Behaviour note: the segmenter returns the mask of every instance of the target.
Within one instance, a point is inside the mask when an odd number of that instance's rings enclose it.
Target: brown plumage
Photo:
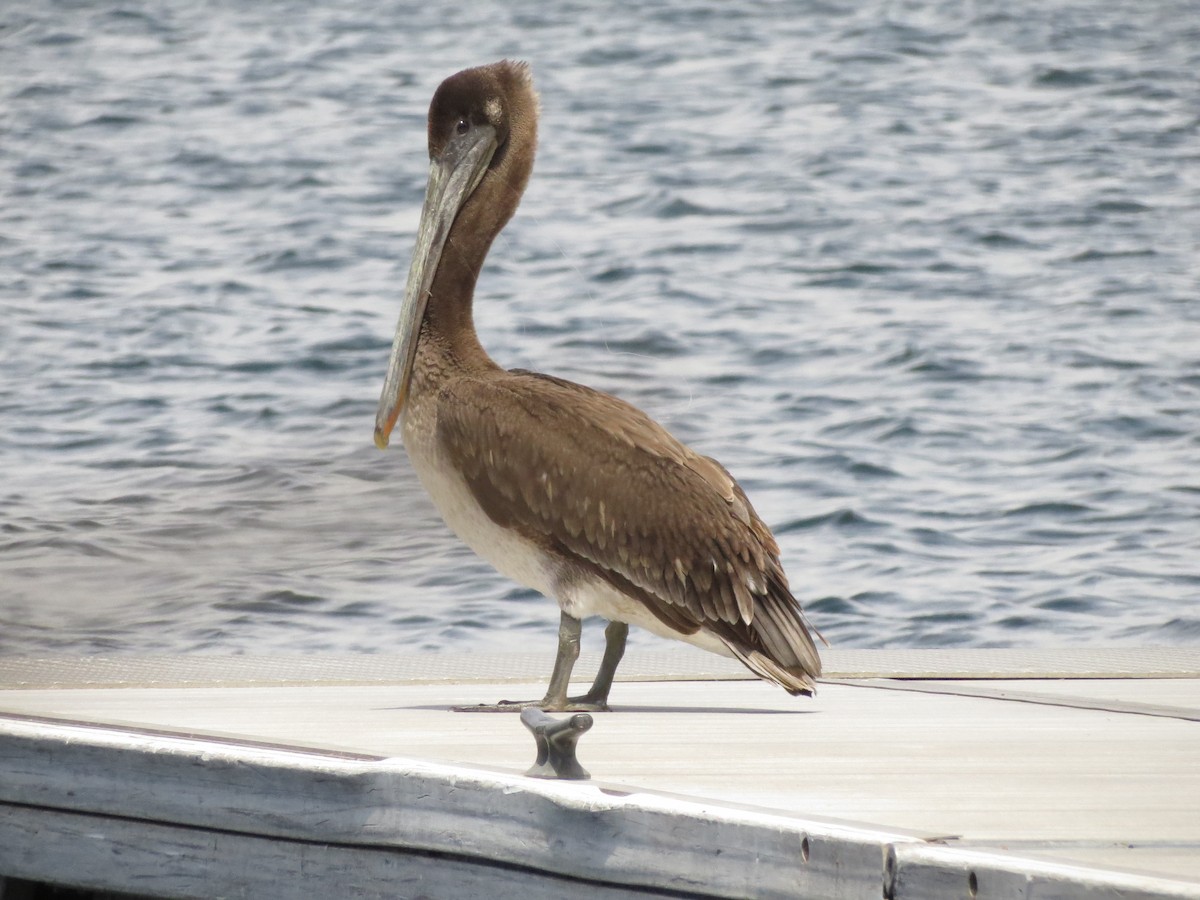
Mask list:
[[[407,299],[377,422],[377,443],[385,444],[393,422],[403,413],[403,436],[414,467],[452,529],[503,572],[557,599],[564,613],[559,655],[548,695],[538,704],[550,708],[603,708],[624,643],[625,626],[610,626],[605,663],[591,693],[575,702],[565,697],[566,682],[577,650],[579,618],[590,613],[636,624],[736,657],[755,673],[795,694],[812,692],[821,663],[799,605],[790,592],[773,537],[734,479],[717,461],[693,452],[638,409],[610,395],[551,376],[497,367],[478,343],[470,313],[475,282],[493,238],[513,214],[531,171],[536,141],[537,101],[527,67],[507,61],[459,73],[444,82],[435,95],[429,114],[431,182],[409,285],[412,306]]]

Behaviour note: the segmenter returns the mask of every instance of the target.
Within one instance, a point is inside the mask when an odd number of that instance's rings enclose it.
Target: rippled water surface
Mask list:
[[[732,470],[778,535],[793,586],[826,636],[841,646],[1044,645],[1097,641],[1176,643],[1200,641],[1200,24],[1195,2],[842,3],[686,5],[253,3],[8,3],[0,23],[0,653],[246,651],[552,648],[555,607],[499,577],[447,533],[398,449],[382,455],[371,446],[372,420],[425,184],[424,113],[437,82],[457,69],[510,55],[531,61],[542,96],[541,150],[530,190],[482,274],[477,312],[482,339],[499,361],[580,380],[632,400]]]

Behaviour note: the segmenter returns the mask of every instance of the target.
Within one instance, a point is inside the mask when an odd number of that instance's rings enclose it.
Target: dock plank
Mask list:
[[[602,900],[641,900],[665,895],[661,892],[558,876],[529,868],[498,866],[442,853],[267,838],[240,833],[0,804],[0,864],[10,877],[39,881],[46,877],[47,846],[61,848],[51,853],[55,884],[96,890],[129,891],[132,886],[143,896],[169,898],[253,898],[257,900],[295,900],[302,897],[352,897],[356,900],[394,900],[406,897],[473,897],[509,900],[560,900],[565,896],[584,895]],[[667,896],[698,897],[695,893],[673,892]]]
[[[573,879],[718,897],[845,897],[875,896],[884,849],[905,836],[870,828],[815,822],[586,782],[545,781],[487,769],[268,746],[9,716],[0,716],[0,803],[32,809],[66,812],[311,843],[398,848],[442,853],[501,866],[519,866]],[[6,836],[0,832],[0,873],[9,865]],[[55,859],[44,859],[45,871],[58,872]]]
[[[200,741],[213,772],[241,771],[254,753],[314,754],[321,765],[298,762],[294,781],[278,786],[277,793],[305,796],[307,779],[330,766],[390,767],[410,778],[424,766],[446,766],[509,796],[540,796],[548,809],[583,809],[600,802],[622,835],[620,853],[562,858],[543,850],[547,832],[529,827],[529,809],[508,811],[517,843],[451,849],[408,831],[372,832],[398,846],[457,853],[502,864],[511,853],[555,877],[584,877],[631,887],[700,892],[703,896],[878,898],[889,851],[898,884],[941,883],[933,869],[954,870],[959,897],[962,873],[939,855],[943,849],[975,860],[994,886],[1012,884],[994,872],[1020,871],[1020,861],[1046,883],[1140,884],[1145,891],[1121,896],[1200,896],[1200,680],[1166,668],[1167,677],[1034,679],[993,664],[988,679],[856,679],[823,684],[816,700],[792,699],[766,684],[741,679],[620,682],[613,691],[615,713],[600,715],[580,745],[580,758],[596,780],[588,784],[534,783],[520,775],[533,760],[533,743],[514,715],[454,713],[452,705],[541,693],[539,684],[463,682],[307,685],[277,681],[261,686],[15,688],[0,691],[0,720],[10,737],[24,727],[30,735],[62,728],[108,728],[114,746],[159,740]],[[325,821],[319,837],[303,832],[304,816],[294,807],[253,806],[243,786],[219,812],[227,825],[239,802],[249,810],[239,829],[269,838],[271,822],[285,839],[339,840],[362,831],[362,820]],[[63,797],[13,793],[11,773],[1,772],[0,799],[62,811]],[[367,805],[385,822],[389,803],[411,810],[412,797],[384,793]],[[178,808],[161,810],[161,823],[220,828],[214,821],[182,819]],[[191,808],[212,799],[212,782],[192,786]],[[481,787],[477,806],[448,828],[460,829],[487,808]],[[702,849],[726,849],[725,869],[716,873]],[[692,875],[689,882],[654,874],[669,863]],[[347,800],[318,793],[309,797],[320,811]],[[212,767],[224,752],[242,754],[240,766]],[[146,761],[134,755],[125,778],[144,776]],[[927,658],[903,671],[936,671]],[[977,897],[1026,895],[980,891]],[[740,865],[754,877],[732,875]]]
[[[581,758],[597,779],[676,793],[973,840],[1200,841],[1200,729],[1185,721],[1130,716],[1098,710],[1025,705],[969,696],[882,691],[851,685],[824,685],[816,701],[795,701],[757,682],[620,685],[619,711],[602,717],[581,744]],[[149,726],[184,733],[490,767],[520,774],[532,762],[532,742],[514,715],[450,713],[449,707],[482,699],[536,694],[540,686],[528,685],[266,688],[73,690],[0,693],[0,709],[127,726]],[[1156,682],[1138,682],[1151,694]]]

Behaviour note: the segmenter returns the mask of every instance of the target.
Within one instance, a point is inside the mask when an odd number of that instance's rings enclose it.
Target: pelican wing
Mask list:
[[[638,409],[610,395],[550,376],[516,370],[491,377],[454,379],[441,389],[438,406],[438,442],[489,518],[594,573],[645,604],[661,621],[686,634],[703,628],[717,635],[752,669],[797,691],[807,691],[821,665],[799,606],[788,589],[775,540],[732,477],[719,463],[686,447]]]

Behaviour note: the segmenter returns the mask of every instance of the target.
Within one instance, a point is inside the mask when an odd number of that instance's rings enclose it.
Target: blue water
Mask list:
[[[482,339],[498,360],[582,381],[629,398],[734,472],[778,536],[793,586],[829,640],[841,646],[1024,646],[1092,642],[1190,643],[1200,639],[1200,8],[1193,2],[850,3],[620,4],[275,2],[201,4],[129,2],[5,4],[0,16],[0,652],[261,652],[553,648],[554,605],[508,583],[458,545],[440,523],[399,450],[381,454],[370,444],[373,417],[424,186],[424,111],[439,80],[460,68],[510,55],[531,61],[544,103],[539,161],[521,211],[493,248],[476,306]]]

